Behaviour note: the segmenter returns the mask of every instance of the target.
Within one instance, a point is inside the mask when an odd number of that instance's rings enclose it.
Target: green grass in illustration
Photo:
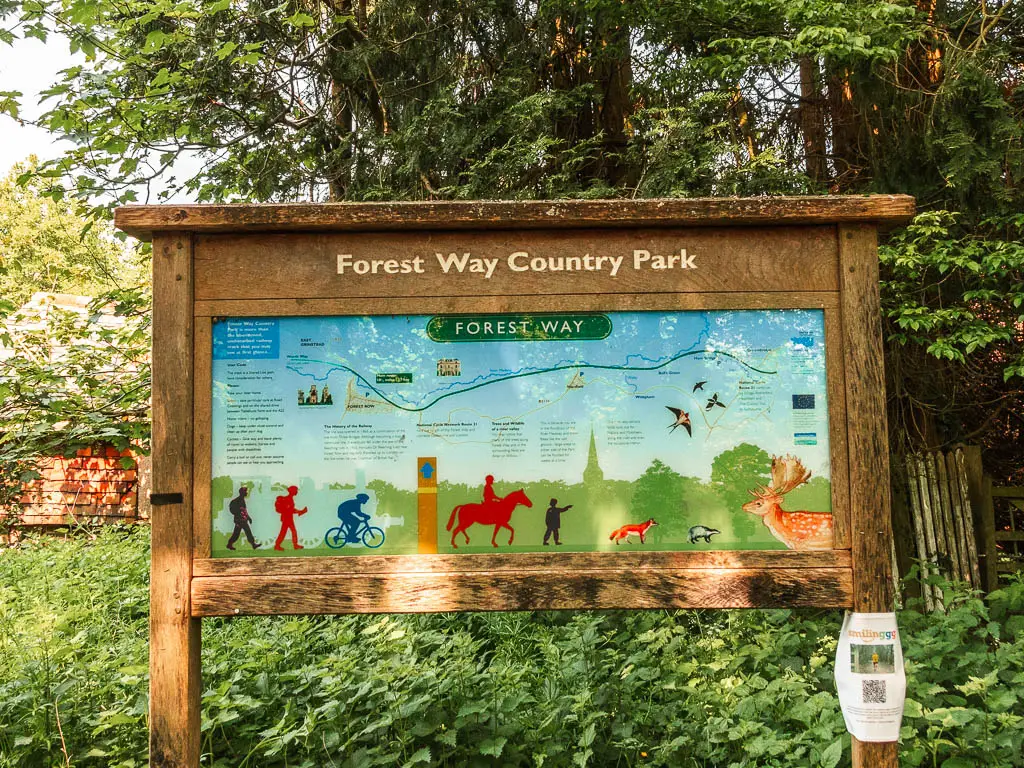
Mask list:
[[[741,509],[750,498],[749,489],[769,483],[770,455],[757,446],[742,444],[715,457],[709,482],[681,475],[656,459],[636,481],[606,480],[596,462],[585,471],[586,482],[568,484],[560,481],[496,482],[494,491],[503,496],[521,488],[532,502],[533,507],[518,506],[509,521],[515,532],[513,544],[508,545],[509,531],[500,529],[492,546],[493,525],[472,524],[468,529],[469,544],[461,534],[453,547],[447,525],[455,506],[482,502],[482,487],[440,482],[437,494],[438,553],[457,553],[556,551],[691,551],[704,550],[785,549],[785,545],[774,538],[760,518]],[[298,524],[306,549],[293,550],[288,542],[282,552],[265,545],[258,551],[258,556],[356,556],[372,554],[410,554],[418,551],[416,491],[401,490],[382,480],[370,480],[366,486],[377,498],[376,517],[403,517],[406,524],[387,528],[385,546],[376,551],[357,545],[333,551]],[[831,485],[825,477],[815,477],[785,497],[786,510],[828,511],[831,507]],[[562,514],[561,545],[543,545],[545,514],[551,498],[556,498],[560,507],[573,506]],[[620,526],[641,523],[653,517],[659,524],[651,529],[642,545],[636,537],[616,546],[609,535]],[[239,485],[259,482],[218,476],[212,483],[212,508],[220,510]],[[252,551],[242,539],[233,552],[226,549],[228,535],[214,530],[211,546],[216,557],[252,557]],[[718,530],[710,542],[688,540],[688,530],[695,525]]]

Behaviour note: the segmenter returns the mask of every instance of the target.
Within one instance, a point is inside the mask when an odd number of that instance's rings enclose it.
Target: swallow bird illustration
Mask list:
[[[719,400],[719,396],[717,391],[708,401],[705,407],[706,410],[710,411],[713,407],[718,406],[724,408],[727,406]]]
[[[670,430],[673,431],[680,426],[684,427],[689,435],[692,436],[692,429],[689,414],[680,409],[669,406],[665,407],[675,415],[676,419],[674,423],[670,425]]]
[[[703,391],[704,384],[708,382],[705,380],[698,382],[694,384],[692,392],[696,392],[699,390]]]

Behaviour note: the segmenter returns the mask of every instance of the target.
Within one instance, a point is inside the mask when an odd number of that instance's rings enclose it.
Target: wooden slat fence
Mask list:
[[[939,574],[946,578],[966,582],[979,589],[982,585],[975,525],[964,453],[962,449],[946,452],[926,452],[908,456],[905,461],[906,489],[913,528],[914,546],[910,549],[921,564],[923,577]],[[943,607],[941,589],[922,582],[922,596],[927,610]]]

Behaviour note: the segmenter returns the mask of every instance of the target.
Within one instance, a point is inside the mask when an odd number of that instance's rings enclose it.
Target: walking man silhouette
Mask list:
[[[550,499],[550,505],[546,512],[545,521],[547,528],[543,540],[543,545],[548,545],[552,533],[556,545],[562,544],[559,537],[560,521],[561,514],[571,508],[572,504],[562,507],[558,507],[556,498]]]
[[[250,526],[252,520],[247,511],[246,499],[248,490],[246,486],[240,486],[238,496],[230,501],[229,507],[234,523],[234,530],[227,544],[227,549],[235,550],[235,543],[243,532],[253,550],[260,547],[255,541]]]

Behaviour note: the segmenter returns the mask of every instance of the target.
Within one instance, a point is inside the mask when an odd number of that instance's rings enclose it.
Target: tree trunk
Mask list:
[[[594,44],[599,53],[594,60],[593,75],[602,97],[599,113],[600,125],[604,137],[601,161],[599,165],[599,174],[610,186],[617,186],[623,183],[629,167],[623,156],[628,144],[627,125],[633,111],[631,96],[632,68],[629,28],[623,25],[612,25],[600,29]]]
[[[729,110],[735,125],[738,129],[738,135],[734,127],[729,128],[735,144],[742,142],[748,153],[747,161],[753,161],[757,154],[757,150],[749,118],[748,102],[743,96],[742,92],[738,87],[734,89],[733,96],[729,104]],[[733,153],[738,167],[743,164],[742,158],[737,151]]]
[[[830,73],[828,77],[828,93],[829,115],[831,126],[832,152],[834,171],[832,192],[843,193],[853,190],[857,183],[866,163],[858,144],[858,118],[855,108],[849,70],[842,69]]]
[[[817,60],[804,56],[799,63],[801,95],[799,112],[800,124],[803,136],[807,174],[811,180],[819,184],[826,183],[828,176],[826,138],[826,133],[823,119],[822,98]]]
[[[932,31],[922,43],[920,50],[920,69],[922,76],[922,86],[935,86],[941,81],[943,68],[942,53],[938,36]],[[939,0],[918,0],[917,7],[920,12],[927,15],[929,29],[934,30],[936,23],[936,12]]]

